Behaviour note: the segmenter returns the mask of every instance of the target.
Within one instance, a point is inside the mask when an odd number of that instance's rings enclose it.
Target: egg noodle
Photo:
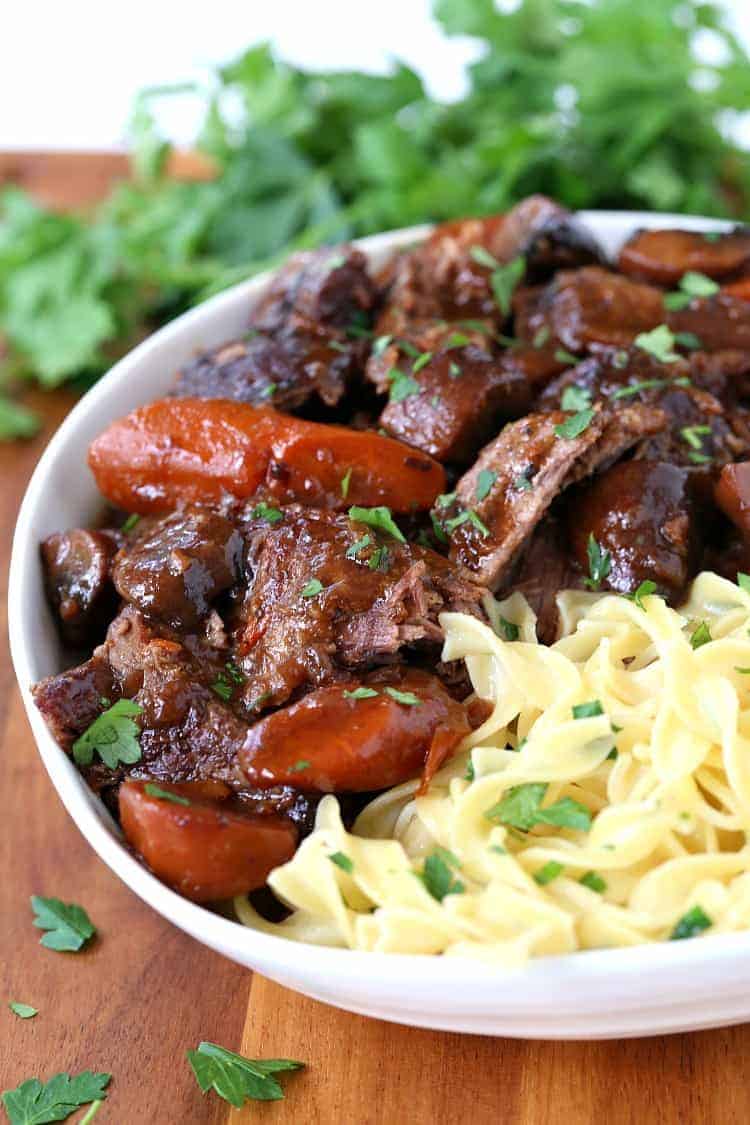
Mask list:
[[[486,603],[493,629],[469,615],[444,613],[444,660],[464,659],[476,695],[492,703],[493,711],[419,797],[417,779],[381,794],[362,811],[350,833],[343,827],[336,798],[327,795],[319,805],[315,829],[290,861],[272,872],[268,882],[293,913],[278,925],[264,920],[244,897],[234,902],[239,920],[258,929],[295,940],[361,950],[483,957],[516,966],[529,957],[740,930],[750,925],[750,579],[737,585],[705,572],[694,581],[688,602],[676,612],[657,596],[640,593],[635,598],[567,591],[557,597],[563,636],[549,648],[536,642],[535,617],[522,595]]]

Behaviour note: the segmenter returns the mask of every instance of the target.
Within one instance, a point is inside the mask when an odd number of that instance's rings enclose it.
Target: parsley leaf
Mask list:
[[[746,592],[750,594],[750,575],[742,572],[737,572],[737,585]]]
[[[708,425],[695,425],[683,427],[680,431],[682,437],[693,449],[700,450],[702,447],[702,435],[711,435],[711,427]]]
[[[342,498],[347,499],[352,475],[352,469],[351,466],[341,480],[340,489]]]
[[[586,388],[573,384],[566,387],[563,393],[560,404],[563,411],[570,412],[578,412],[588,409],[591,405],[591,392]]]
[[[284,1095],[280,1084],[273,1076],[278,1073],[300,1070],[305,1064],[287,1059],[251,1060],[213,1043],[204,1041],[199,1044],[198,1049],[187,1051],[187,1057],[201,1091],[205,1094],[212,1088],[218,1095],[236,1108],[241,1108],[247,1099],[266,1101],[282,1099]]]
[[[493,270],[499,267],[499,262],[486,248],[480,245],[473,245],[469,251],[470,257],[476,262],[486,268]]]
[[[442,902],[447,895],[464,893],[465,885],[455,877],[452,869],[460,869],[460,863],[456,856],[446,848],[438,847],[425,859],[421,879],[429,893],[438,901]]]
[[[513,259],[506,264],[498,266],[493,270],[490,280],[495,300],[503,315],[508,316],[511,310],[511,299],[516,288],[525,274],[526,264],[525,257],[521,255]]]
[[[40,944],[51,950],[73,952],[80,950],[94,935],[96,931],[85,910],[75,903],[67,904],[56,898],[49,898],[33,895],[30,900],[34,915],[34,926],[46,931],[40,940]]]
[[[644,580],[633,593],[626,596],[634,601],[639,608],[645,611],[645,607],[642,598],[653,595],[657,589],[657,584],[651,580]]]
[[[548,787],[546,783],[526,783],[511,788],[496,805],[487,810],[484,815],[487,819],[526,831],[538,824],[542,823],[584,831],[590,827],[591,817],[586,807],[569,797],[564,797],[545,808],[541,808],[541,803]]]
[[[283,513],[280,509],[270,506],[265,502],[261,501],[252,509],[251,516],[254,518],[266,520],[270,524],[275,524],[283,519]]]
[[[694,650],[712,641],[708,623],[703,620],[695,629],[690,638],[690,644]]]
[[[451,361],[449,365],[449,376],[455,379],[461,377],[462,373],[462,369],[455,361]],[[433,405],[437,405],[435,402]]]
[[[667,324],[662,324],[650,331],[638,334],[635,338],[634,345],[650,354],[663,363],[675,362],[680,358],[674,351],[675,339]]]
[[[611,555],[609,551],[602,549],[591,532],[587,544],[587,553],[589,565],[589,577],[584,579],[584,585],[593,590],[598,590],[604,580],[611,573]]]
[[[420,387],[416,380],[411,376],[403,372],[397,368],[392,368],[388,374],[388,378],[390,382],[390,391],[389,398],[392,403],[399,403],[419,393]]]
[[[600,716],[604,713],[600,700],[590,701],[572,706],[572,715],[575,720]]]
[[[319,579],[315,578],[307,582],[301,591],[301,596],[307,599],[318,596],[324,589],[322,582]]]
[[[346,550],[345,555],[346,558],[354,558],[373,542],[372,538],[369,534],[365,534],[364,536],[357,540]]]
[[[149,782],[144,785],[145,793],[158,799],[168,801],[166,802],[188,807],[193,803],[186,796],[165,789],[155,783]]]
[[[704,274],[694,271],[688,271],[682,277],[679,283],[679,288],[691,297],[709,297],[714,295],[720,291],[720,286],[713,280]]]
[[[300,759],[291,766],[289,768],[288,773],[296,773],[303,772],[308,769],[309,769],[311,764],[309,760]]]
[[[372,351],[375,356],[380,356],[388,347],[393,339],[392,335],[381,335],[374,340],[373,344]]]
[[[607,888],[606,881],[593,870],[585,873],[579,880],[581,884],[598,893],[603,893]]]
[[[547,885],[560,875],[564,869],[564,865],[555,861],[549,861],[533,874],[534,880],[541,886]]]
[[[21,1002],[15,1002],[13,1001],[8,1004],[9,1009],[17,1016],[22,1019],[29,1019],[38,1014],[38,1009]]]
[[[555,425],[554,430],[556,436],[565,439],[574,439],[586,430],[592,421],[595,412],[593,408],[589,408],[580,411],[574,414],[563,422]]]
[[[105,1091],[111,1079],[111,1075],[106,1073],[96,1073],[88,1070],[74,1076],[64,1072],[57,1074],[44,1084],[37,1078],[27,1079],[15,1089],[3,1093],[2,1100],[11,1125],[40,1125],[44,1123],[64,1120],[79,1107],[106,1099]]]
[[[413,692],[403,692],[390,686],[386,686],[383,691],[397,702],[404,705],[413,706],[421,706],[422,702]]]
[[[364,686],[360,686],[352,691],[346,690],[342,693],[344,698],[355,700],[359,700],[371,698],[378,696],[379,692],[377,690]]]
[[[458,527],[468,522],[478,529],[480,533],[484,538],[490,536],[490,531],[478,515],[473,509],[464,509],[457,516],[453,517],[445,522],[445,530],[450,534]]]
[[[512,642],[518,640],[520,633],[519,626],[505,618],[503,615],[498,615],[498,633],[504,640]]]
[[[22,404],[12,400],[3,394],[0,394],[0,441],[10,440],[19,438],[27,439],[36,435],[40,428],[40,420],[34,413]]]
[[[389,535],[401,542],[406,542],[405,537],[393,519],[390,509],[384,506],[368,508],[353,506],[348,509],[348,516],[350,520],[364,524]]]
[[[415,375],[424,368],[430,361],[433,357],[433,353],[431,351],[427,351],[420,354],[414,361],[412,365],[412,371]]]
[[[682,940],[697,936],[711,926],[712,922],[700,906],[696,905],[685,913],[675,926],[670,935],[670,940]]]
[[[611,396],[612,400],[618,400],[633,396],[646,390],[653,389],[661,389],[667,385],[666,381],[662,379],[654,378],[652,379],[638,381],[617,389]]]
[[[137,513],[132,513],[127,518],[122,525],[120,530],[127,534],[135,528],[139,522],[141,517]]]
[[[561,348],[555,349],[554,359],[559,363],[575,366],[580,362],[578,357],[565,349]]]
[[[348,874],[352,874],[354,867],[353,861],[345,854],[337,851],[337,852],[330,854],[328,857],[330,861]]]
[[[476,498],[479,503],[485,499],[491,490],[497,479],[497,473],[488,469],[481,469],[478,475],[476,489]]]
[[[139,741],[140,729],[133,719],[143,713],[140,705],[129,699],[120,699],[105,710],[73,744],[72,751],[76,763],[81,766],[91,766],[95,752],[110,769],[114,769],[121,763],[132,764],[140,760],[141,752]]]

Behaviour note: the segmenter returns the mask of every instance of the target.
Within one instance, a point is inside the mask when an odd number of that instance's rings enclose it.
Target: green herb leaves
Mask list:
[[[478,473],[475,496],[478,502],[483,501],[489,494],[497,479],[497,473],[488,469],[483,469]]]
[[[114,769],[121,763],[132,764],[140,760],[141,754],[139,740],[140,729],[133,719],[142,713],[140,705],[129,699],[121,699],[109,706],[73,744],[72,751],[74,759],[79,766],[90,766],[96,753],[110,769]]]
[[[386,686],[383,691],[397,702],[403,705],[410,706],[421,706],[422,701],[412,692],[404,692],[390,686]]]
[[[390,391],[389,398],[392,403],[399,403],[410,397],[419,393],[420,387],[416,380],[410,375],[406,374],[397,368],[392,368],[388,374],[388,379],[390,383]]]
[[[319,579],[315,578],[307,582],[301,591],[301,597],[308,599],[316,597],[322,592],[324,588],[322,583]]]
[[[634,345],[642,350],[647,352],[662,363],[669,363],[678,361],[679,357],[674,351],[675,339],[673,334],[665,323],[648,332],[641,333],[635,337]]]
[[[554,430],[555,434],[558,438],[569,439],[573,439],[577,437],[587,429],[593,418],[595,412],[593,408],[586,408],[572,415],[563,422],[555,425]]]
[[[702,621],[695,629],[690,638],[691,647],[695,650],[712,641],[708,622]]]
[[[651,580],[647,579],[640,583],[637,589],[631,594],[626,596],[632,599],[639,608],[645,611],[645,607],[643,603],[643,598],[654,594],[657,589],[657,584]]]
[[[62,1121],[81,1106],[102,1101],[106,1096],[105,1090],[111,1079],[111,1075],[106,1073],[95,1073],[87,1070],[73,1076],[65,1072],[55,1075],[46,1084],[35,1078],[24,1081],[15,1089],[3,1093],[2,1100],[11,1125],[41,1125],[48,1122]]]
[[[594,700],[572,706],[572,716],[576,720],[600,716],[604,714],[603,708],[599,700]]]
[[[457,857],[446,848],[438,847],[425,859],[423,869],[420,877],[424,885],[433,898],[440,902],[448,895],[465,893],[465,885],[455,876],[454,871],[460,868],[460,863]]]
[[[329,860],[336,866],[348,874],[352,874],[354,869],[353,860],[344,853],[337,851],[328,856]]]
[[[280,522],[283,518],[283,513],[280,509],[273,507],[262,501],[255,506],[251,513],[252,518],[261,519],[272,525]]]
[[[607,888],[606,881],[593,870],[585,873],[579,880],[580,883],[596,893],[602,894]]]
[[[675,926],[670,935],[670,940],[681,940],[697,936],[711,926],[712,922],[700,906],[696,905],[686,912]]]
[[[265,1101],[283,1099],[283,1090],[274,1075],[303,1069],[304,1063],[286,1059],[251,1060],[213,1043],[204,1041],[199,1044],[198,1048],[187,1052],[188,1060],[201,1090],[204,1094],[211,1089],[236,1108],[241,1108],[247,1099]]]
[[[580,412],[588,409],[591,405],[591,392],[587,389],[574,384],[566,387],[563,392],[560,403],[562,410],[568,412]]]
[[[40,944],[53,951],[76,952],[95,935],[96,931],[85,910],[77,904],[66,904],[55,898],[46,898],[34,895],[30,901],[35,915],[33,925],[47,932],[40,938]]]
[[[663,299],[664,307],[671,311],[677,311],[687,306],[694,297],[711,297],[720,291],[719,285],[710,278],[699,272],[689,271],[684,274],[679,283],[679,292],[666,293]]]
[[[546,783],[525,783],[511,788],[496,805],[486,811],[484,815],[488,820],[526,831],[539,824],[545,824],[587,832],[591,823],[591,815],[586,807],[569,797],[564,797],[545,808],[540,807],[548,787]]]
[[[343,692],[343,698],[351,699],[356,701],[375,697],[379,695],[378,691],[364,686],[361,686],[351,691],[347,690]]]
[[[602,549],[591,532],[587,544],[587,554],[589,565],[589,577],[584,580],[584,584],[592,590],[598,590],[603,582],[609,575],[611,571],[611,555],[609,551]]]
[[[405,537],[394,520],[389,507],[381,506],[369,508],[354,506],[349,508],[348,515],[349,519],[366,525],[391,536],[401,542],[406,542]]]
[[[148,795],[167,802],[178,805],[188,807],[193,803],[185,796],[163,788],[157,784],[148,781],[144,786],[144,792]]]
[[[563,864],[555,861],[549,861],[533,874],[534,881],[541,886],[547,885],[560,875],[564,869]]]
[[[483,246],[475,245],[470,248],[470,257],[481,266],[491,270],[490,282],[495,300],[503,315],[508,316],[511,310],[511,302],[513,293],[525,274],[526,262],[524,256],[519,256],[504,264],[499,263],[497,259]]]
[[[28,1019],[32,1018],[38,1014],[38,1010],[32,1006],[21,1002],[9,1002],[8,1007],[15,1015],[22,1019]]]

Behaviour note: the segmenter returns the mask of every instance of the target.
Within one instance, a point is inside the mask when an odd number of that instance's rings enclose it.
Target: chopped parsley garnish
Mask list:
[[[413,373],[416,374],[426,366],[430,362],[433,357],[433,353],[431,351],[427,351],[420,354],[414,361],[412,368]]]
[[[438,495],[436,502],[437,506],[442,507],[447,507],[456,499],[456,491]]]
[[[669,311],[678,311],[684,309],[690,304],[691,298],[688,294],[680,291],[673,291],[664,294],[662,299],[663,307]]]
[[[657,584],[651,580],[644,580],[633,593],[626,596],[635,602],[638,607],[645,611],[645,607],[642,599],[647,596],[653,595],[657,589]]]
[[[74,759],[79,766],[90,766],[96,752],[109,769],[114,769],[121,763],[132,764],[140,760],[141,752],[139,741],[140,729],[133,719],[143,713],[140,705],[129,699],[120,699],[106,709],[73,744],[72,751]]]
[[[750,594],[750,575],[742,572],[737,572],[737,585],[746,592]]]
[[[346,690],[343,693],[343,697],[354,700],[360,700],[372,698],[378,696],[379,692],[371,687],[361,686],[352,691]]]
[[[588,409],[591,405],[591,392],[586,388],[573,384],[566,387],[561,398],[561,410],[568,412],[578,412]]]
[[[700,906],[696,905],[685,913],[675,926],[670,935],[670,940],[681,940],[697,936],[711,926],[712,922]]]
[[[735,666],[734,669],[737,673],[744,674],[742,675],[750,674],[750,668],[747,667]]]
[[[497,479],[497,473],[488,469],[481,469],[478,475],[476,489],[476,499],[480,502],[485,499],[491,490]]]
[[[386,686],[383,691],[397,702],[404,705],[411,706],[421,706],[422,701],[412,692],[404,692],[390,686]]]
[[[514,292],[524,275],[526,267],[525,257],[521,255],[513,259],[506,264],[497,266],[493,271],[490,280],[495,300],[503,315],[508,316],[511,310],[511,300]]]
[[[467,346],[471,342],[469,337],[463,333],[453,332],[442,345],[442,350],[446,351]]]
[[[612,363],[615,368],[619,370],[623,369],[628,365],[629,357],[628,352],[624,349],[618,349],[612,358]]]
[[[425,860],[420,878],[428,891],[437,901],[442,902],[447,895],[464,893],[466,887],[454,874],[454,870],[461,868],[457,857],[446,848],[437,847]]]
[[[489,536],[490,532],[476,512],[472,509],[465,509],[456,516],[446,521],[445,525],[445,529],[450,535],[457,528],[465,523],[469,522],[480,531],[483,537]]]
[[[682,437],[694,450],[702,450],[702,435],[711,435],[711,427],[708,425],[695,425],[682,428],[680,432]]]
[[[562,348],[557,348],[554,353],[554,357],[557,362],[576,366],[579,362],[579,357]]]
[[[545,783],[527,783],[510,788],[498,803],[484,813],[485,818],[526,832],[538,824],[545,824],[587,832],[591,823],[591,814],[585,806],[569,797],[562,798],[545,808],[540,807],[549,786]]]
[[[533,489],[533,486],[531,478],[534,474],[534,467],[530,466],[520,475],[513,480],[513,487],[519,491],[528,491]]]
[[[602,893],[607,889],[607,885],[604,879],[594,871],[592,870],[585,873],[579,880],[580,883],[595,892]]]
[[[417,358],[420,354],[419,349],[413,345],[410,341],[404,339],[397,341],[397,345],[400,350],[412,358]]]
[[[2,1093],[2,1101],[11,1125],[36,1125],[64,1120],[80,1107],[90,1104],[91,1108],[84,1120],[91,1121],[96,1110],[106,1097],[105,1090],[111,1079],[111,1075],[107,1073],[97,1073],[87,1070],[72,1076],[66,1072],[57,1074],[44,1084],[37,1078],[28,1079],[12,1090]]]
[[[396,368],[392,368],[387,375],[390,382],[390,391],[389,398],[392,403],[399,403],[410,397],[419,393],[420,389],[419,384],[409,375]]]
[[[688,452],[688,459],[695,464],[707,464],[711,463],[712,459],[709,455],[692,450]]]
[[[307,582],[301,591],[301,596],[308,599],[318,596],[324,589],[322,582],[318,578],[313,578]]]
[[[560,875],[564,869],[564,865],[555,861],[549,861],[533,874],[534,881],[541,886],[547,885]]]
[[[449,539],[442,527],[435,513],[431,511],[430,516],[434,534],[438,542],[445,544],[448,543]]]
[[[701,339],[694,333],[685,331],[675,333],[675,342],[687,350],[699,350],[703,345]]]
[[[198,1049],[187,1051],[187,1058],[200,1088],[204,1094],[212,1089],[223,1099],[239,1110],[248,1099],[263,1101],[281,1100],[284,1095],[282,1089],[274,1074],[299,1070],[304,1067],[303,1063],[286,1059],[251,1060],[213,1043],[204,1041],[199,1044]]]
[[[348,513],[349,519],[364,524],[389,535],[401,542],[406,542],[405,537],[393,519],[390,508],[383,506],[369,508],[354,506],[349,508]]]
[[[380,356],[387,348],[391,343],[393,338],[392,335],[381,335],[374,340],[373,344],[372,351],[375,356]]]
[[[604,714],[600,700],[593,700],[572,706],[572,712],[573,718],[577,720],[587,718],[600,716]]]
[[[298,773],[307,770],[311,764],[309,760],[300,759],[289,768],[288,773]]]
[[[466,770],[464,775],[464,779],[470,782],[474,782],[475,778],[475,771],[473,761],[471,757],[468,758]]]
[[[146,794],[171,803],[188,807],[193,803],[186,796],[169,791],[154,783],[149,782],[144,785],[144,790]]]
[[[471,258],[480,265],[491,270],[498,268],[499,264],[498,260],[484,247],[480,245],[475,245],[470,248],[469,254]]]
[[[273,397],[277,389],[277,384],[274,382],[269,382],[266,386],[261,393],[261,397],[266,398]],[[331,343],[331,347],[335,346],[335,341]]]
[[[271,524],[275,524],[283,519],[283,513],[280,509],[273,507],[262,501],[255,506],[251,513],[252,518],[263,519]]]
[[[498,615],[497,632],[503,639],[510,642],[518,640],[520,633],[519,626],[505,618],[503,615]]]
[[[724,232],[715,230],[713,231],[701,232],[701,236],[706,242],[713,243],[720,241],[724,234]]]
[[[462,373],[462,369],[455,361],[451,361],[449,365],[449,376],[455,379],[461,377]]]
[[[709,627],[706,621],[702,621],[695,629],[690,638],[691,647],[695,650],[712,641]]]
[[[342,870],[349,874],[352,874],[354,867],[353,860],[344,853],[338,851],[327,856],[331,862]]]
[[[641,333],[635,337],[634,344],[635,346],[651,355],[662,363],[669,363],[678,361],[679,357],[674,351],[675,339],[667,324],[661,324],[649,332]]]
[[[346,260],[345,256],[342,254],[337,254],[330,258],[327,263],[327,268],[330,270],[334,270],[341,267],[345,264]]]
[[[97,933],[84,908],[74,903],[67,904],[56,898],[49,898],[33,895],[30,900],[34,915],[34,926],[45,931],[39,943],[46,948],[56,951],[76,952]]]
[[[38,1014],[38,1010],[32,1006],[21,1002],[11,1001],[8,1005],[9,1009],[17,1016],[22,1019],[28,1019],[32,1018]]]
[[[350,466],[340,483],[340,489],[342,498],[347,499],[353,470]]]
[[[679,283],[679,288],[685,293],[693,297],[709,297],[714,295],[719,292],[720,287],[714,280],[699,272],[693,271],[689,271],[684,274]]]
[[[651,389],[661,389],[667,385],[666,380],[655,378],[654,379],[642,380],[617,389],[611,396],[612,400],[617,400],[633,396],[644,391]]]
[[[574,414],[563,422],[556,425],[554,428],[555,435],[560,438],[569,439],[574,439],[586,430],[590,424],[593,418],[595,413],[593,408],[589,408],[580,411]]]
[[[437,409],[440,405],[441,400],[438,394],[432,396],[430,400],[430,404],[433,409]]]
[[[378,546],[373,552],[368,562],[369,569],[374,570],[380,569],[383,570],[388,570],[389,558],[388,549],[384,546]]]
[[[345,553],[345,558],[354,558],[366,548],[373,543],[373,539],[369,534],[365,534],[348,548]]]
[[[533,348],[540,349],[546,345],[550,337],[550,330],[548,326],[544,325],[538,329],[533,338],[532,343]]]
[[[250,703],[247,706],[249,710],[256,710],[262,708],[265,704],[271,700],[273,692],[267,691],[263,693]]]
[[[587,544],[587,554],[589,565],[589,577],[584,579],[584,583],[590,590],[598,590],[604,580],[611,573],[611,554],[607,549],[603,550],[591,532]]]
[[[230,700],[234,692],[234,685],[230,682],[225,673],[220,671],[215,680],[210,686],[212,691],[220,698],[227,703]]]
[[[134,529],[139,522],[141,517],[137,513],[132,513],[127,518],[122,525],[120,530],[124,533],[128,533]]]

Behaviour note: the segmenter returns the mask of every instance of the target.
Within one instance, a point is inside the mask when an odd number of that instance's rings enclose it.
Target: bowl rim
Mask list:
[[[45,494],[57,459],[68,446],[82,420],[111,396],[114,390],[146,364],[160,343],[186,335],[234,301],[250,298],[268,281],[268,272],[235,285],[195,307],[154,333],[119,360],[75,406],[50,440],[32,475],[20,507],[13,540],[8,590],[8,625],[12,659],[26,711],[41,758],[62,802],[84,837],[103,861],[143,902],[198,940],[242,962],[257,961],[269,976],[299,956],[318,968],[312,975],[333,976],[341,983],[361,981],[364,973],[398,990],[407,984],[411,993],[476,986],[488,990],[488,966],[486,961],[451,956],[449,971],[443,958],[425,954],[368,952],[304,943],[256,931],[184,898],[159,881],[119,840],[115,823],[48,730],[31,697],[30,687],[35,677],[31,630],[22,613],[32,572],[39,563],[34,520]],[[671,998],[677,985],[684,986],[687,971],[702,970],[703,982],[691,979],[692,997],[713,995],[718,984],[732,967],[750,969],[750,931],[706,936],[699,941],[674,943],[660,942],[534,958],[522,967],[524,997],[521,1011],[541,1015],[555,998],[568,1002],[577,1013],[611,1010],[615,1002],[620,1010],[655,1009]],[[670,213],[584,210],[577,215],[599,235],[607,227],[679,226],[683,229],[731,229],[731,221]],[[352,241],[368,255],[395,250],[425,236],[433,227],[427,223]],[[649,994],[630,987],[635,973],[648,976]],[[493,965],[491,975],[504,982],[519,972]],[[585,1002],[580,991],[588,985]]]

